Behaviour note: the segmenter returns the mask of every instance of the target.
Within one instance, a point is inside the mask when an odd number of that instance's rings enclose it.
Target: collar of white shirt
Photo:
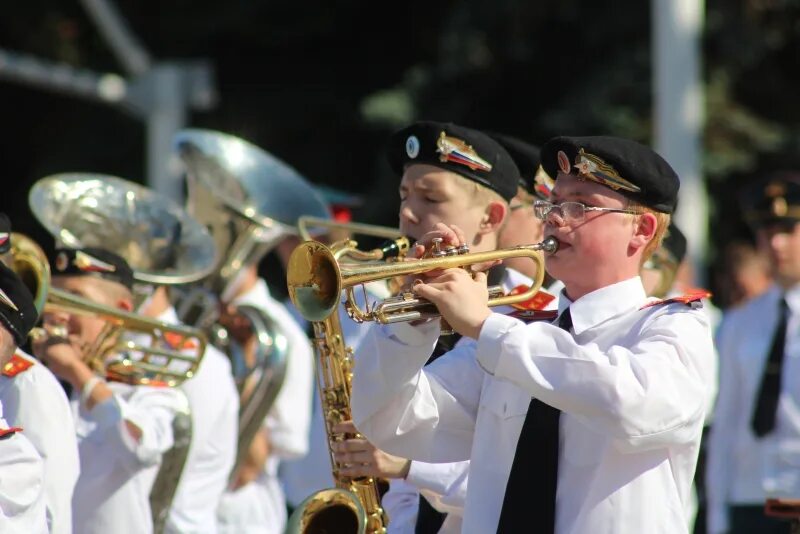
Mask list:
[[[564,289],[561,293],[558,306],[559,315],[570,306],[573,325],[573,331],[577,335],[607,320],[641,306],[646,301],[647,297],[639,275],[627,280],[601,288],[585,295],[574,302],[569,299]]]

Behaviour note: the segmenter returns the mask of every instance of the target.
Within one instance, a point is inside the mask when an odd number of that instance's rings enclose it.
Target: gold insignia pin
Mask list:
[[[476,151],[472,147],[462,140],[458,138],[447,136],[443,130],[437,142],[437,151],[440,155],[438,159],[442,162],[451,162],[463,165],[473,170],[480,170],[488,172],[492,171],[492,165],[478,155]]]
[[[575,168],[580,176],[609,187],[616,191],[620,189],[631,192],[640,192],[641,188],[628,181],[621,177],[617,171],[609,164],[597,156],[586,152],[581,148],[575,160]]]
[[[18,308],[15,304],[5,292],[4,290],[0,289],[0,302],[11,308],[15,311],[19,312]]]

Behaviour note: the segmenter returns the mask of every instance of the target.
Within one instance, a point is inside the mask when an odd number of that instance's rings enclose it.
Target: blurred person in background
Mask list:
[[[738,306],[761,294],[769,288],[772,282],[771,268],[768,257],[760,250],[747,241],[735,241],[727,245],[723,252],[723,263],[718,275],[719,298],[720,306],[725,308]]]
[[[790,524],[765,515],[765,500],[769,497],[800,498],[800,362],[800,216],[800,172],[776,172],[742,190],[741,198],[747,221],[756,233],[758,249],[767,254],[775,281],[766,292],[726,311],[716,339],[720,360],[720,381],[708,451],[707,487],[708,501],[708,533],[713,534],[790,532]]]

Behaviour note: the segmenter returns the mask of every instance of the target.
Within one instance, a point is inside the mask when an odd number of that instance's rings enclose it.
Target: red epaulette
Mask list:
[[[508,314],[508,316],[513,317],[526,323],[545,321],[552,322],[558,317],[558,310],[518,310]]]
[[[12,427],[4,429],[0,429],[0,439],[3,439],[9,437],[14,434],[23,430],[21,427]]]
[[[555,299],[555,296],[543,291],[539,291],[532,297],[525,301],[513,304],[511,306],[519,310],[542,310]],[[531,288],[525,285],[518,285],[507,294],[510,296],[525,293]]]
[[[197,348],[198,344],[191,338],[187,338],[175,332],[167,332],[163,334],[164,339],[172,349],[181,350],[189,350]]]
[[[17,354],[14,354],[11,359],[7,362],[3,368],[2,373],[4,376],[13,377],[25,371],[35,364],[29,360],[22,357]]]
[[[681,303],[693,308],[701,308],[702,304],[701,300],[712,296],[712,293],[703,289],[691,289],[682,295],[666,299],[654,301],[643,306],[639,309],[643,309],[654,306],[675,303]]]

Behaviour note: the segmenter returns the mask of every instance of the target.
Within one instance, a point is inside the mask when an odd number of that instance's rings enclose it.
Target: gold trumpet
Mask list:
[[[10,266],[30,288],[38,313],[55,312],[95,316],[104,320],[106,324],[98,337],[84,352],[89,356],[87,364],[94,370],[113,380],[134,384],[176,386],[194,375],[205,351],[206,337],[201,331],[193,328],[169,324],[92,302],[68,292],[52,287],[48,260],[42,249],[32,240],[23,234],[12,233]],[[32,337],[47,335],[64,336],[63,328],[39,327],[30,332]],[[109,354],[122,354],[118,360],[106,360]],[[140,358],[132,358],[130,354],[138,354]]]
[[[407,292],[361,309],[355,301],[353,287],[374,281],[411,275],[416,275],[440,269],[463,267],[517,257],[529,257],[538,265],[536,278],[528,291],[514,295],[499,294],[492,287],[488,306],[494,307],[523,302],[533,297],[542,285],[545,276],[543,252],[553,253],[558,249],[558,242],[555,238],[549,237],[540,243],[471,254],[463,249],[442,251],[441,255],[408,262],[372,262],[360,264],[342,264],[337,261],[334,250],[314,240],[301,243],[293,252],[288,263],[287,283],[291,300],[303,316],[310,321],[321,321],[332,314],[339,305],[342,290],[346,293],[345,306],[350,316],[357,322],[372,321],[384,324],[413,321],[425,317],[438,317],[438,312],[430,302],[416,297],[413,293]]]

